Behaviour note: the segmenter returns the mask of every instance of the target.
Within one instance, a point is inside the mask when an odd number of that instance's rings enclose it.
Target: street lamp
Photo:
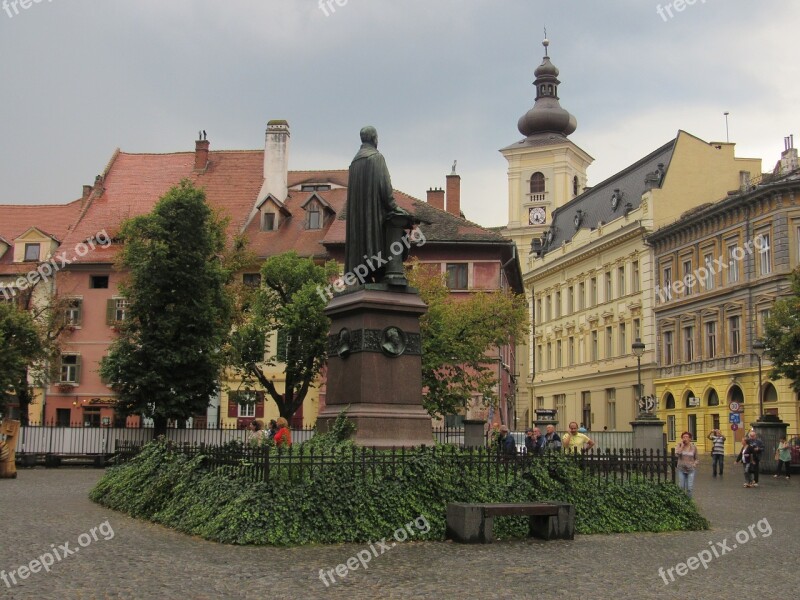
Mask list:
[[[638,409],[640,416],[643,412],[642,397],[641,368],[641,358],[645,349],[645,344],[638,338],[637,338],[632,345],[632,350],[637,359],[637,371],[638,379],[637,394],[638,396],[637,401]]]
[[[766,348],[762,339],[756,339],[752,345],[752,350],[758,359],[758,389],[759,411],[760,412],[759,421],[763,421],[764,419],[763,401],[762,378],[762,359]]]

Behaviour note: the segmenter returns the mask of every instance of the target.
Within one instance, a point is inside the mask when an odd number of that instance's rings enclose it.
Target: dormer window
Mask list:
[[[316,203],[311,203],[307,208],[308,215],[307,228],[310,229],[322,229],[322,216],[319,205]]]
[[[24,261],[29,262],[38,262],[40,259],[40,243],[26,243],[25,246]]]
[[[301,192],[327,191],[331,190],[331,184],[301,184]]]
[[[262,215],[261,231],[272,231],[276,229],[276,216],[274,212],[263,212]]]

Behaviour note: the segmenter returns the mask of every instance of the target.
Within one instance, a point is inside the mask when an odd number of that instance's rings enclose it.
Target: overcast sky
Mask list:
[[[462,209],[469,219],[489,227],[507,223],[507,162],[497,150],[520,139],[517,119],[534,104],[533,73],[542,58],[543,27],[547,27],[552,62],[560,69],[560,104],[577,117],[578,129],[570,138],[596,159],[589,171],[589,185],[595,184],[660,146],[682,129],[708,141],[726,140],[724,111],[729,111],[730,140],[737,143],[737,155],[764,158],[763,170],[771,170],[789,133],[798,133],[799,78],[796,42],[800,3],[793,0],[699,0],[677,12],[672,2],[639,0],[332,0],[322,11],[317,0],[10,0],[0,11],[0,144],[0,203],[64,203],[80,196],[81,184],[92,183],[117,146],[128,153],[192,151],[199,128],[207,130],[212,149],[263,149],[265,125],[269,119],[287,119],[291,129],[289,169],[345,169],[360,145],[358,130],[367,123],[376,126],[395,188],[422,199],[431,186],[442,186],[455,158],[462,178]]]

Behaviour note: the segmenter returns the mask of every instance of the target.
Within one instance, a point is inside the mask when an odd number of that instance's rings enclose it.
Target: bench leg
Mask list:
[[[447,537],[455,541],[465,543],[490,543],[493,539],[493,518],[484,518],[483,508],[464,504],[450,503],[447,507],[446,521],[447,525]]]
[[[568,504],[557,503],[558,511],[558,515],[548,516],[531,516],[529,531],[531,536],[537,538],[546,540],[559,539],[574,539],[574,505]]]

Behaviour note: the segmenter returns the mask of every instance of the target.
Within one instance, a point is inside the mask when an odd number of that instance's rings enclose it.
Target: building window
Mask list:
[[[536,322],[539,323],[543,322],[542,305],[542,300],[541,298],[537,298],[536,303]]]
[[[711,359],[715,358],[717,353],[716,350],[716,322],[711,322],[705,323],[706,351],[706,358]]]
[[[606,358],[613,358],[613,328],[609,325],[606,329],[606,333],[605,352]]]
[[[760,240],[760,245],[758,246],[759,252],[759,258],[760,272],[761,276],[770,274],[772,271],[772,263],[770,241],[770,235],[767,233],[763,233],[758,236]]]
[[[60,377],[60,383],[71,383],[78,384],[80,380],[80,364],[81,366],[80,356],[76,354],[61,354]]]
[[[598,355],[599,351],[598,346],[599,345],[598,338],[598,331],[594,329],[591,333],[591,360],[595,363],[598,359]]]
[[[676,416],[674,415],[667,416],[668,437],[668,441],[672,442],[676,441]]]
[[[605,390],[606,394],[606,424],[609,430],[613,431],[616,430],[616,392],[615,388],[608,388]]]
[[[579,310],[584,310],[586,306],[585,299],[585,282],[580,282],[578,290],[578,298]]]
[[[35,262],[39,261],[40,257],[40,243],[26,243],[24,253],[24,261],[29,262]]]
[[[633,334],[632,339],[636,340],[637,339],[641,339],[641,333],[640,318],[639,320],[638,318],[633,320]]]
[[[82,319],[82,299],[76,298],[66,299],[66,303],[64,313],[65,325],[73,327],[80,326]]]
[[[447,285],[450,290],[464,290],[468,289],[468,263],[448,263],[446,265]]]
[[[537,363],[540,372],[544,370],[543,350],[543,347],[541,344],[537,345]]]
[[[771,312],[769,308],[766,308],[759,310],[758,327],[759,336],[764,336],[765,332],[766,323],[770,316]]]
[[[684,356],[684,362],[692,362],[694,359],[694,326],[688,326],[683,328]]]
[[[577,175],[576,174],[573,178],[573,196],[577,196],[579,192],[579,180]]]
[[[617,271],[618,275],[617,280],[618,278],[618,292],[617,296],[621,298],[626,295],[626,289],[625,266],[619,266]]]
[[[671,299],[672,282],[671,275],[671,267],[665,267],[662,272],[662,284],[663,292],[665,293],[667,301]]]
[[[741,318],[738,316],[733,316],[728,319],[729,332],[730,350],[731,355],[739,354],[741,348],[740,341],[740,324]]]
[[[638,293],[640,290],[640,283],[639,262],[638,260],[631,262],[631,287],[633,293]]]
[[[569,286],[568,290],[567,301],[568,304],[567,309],[567,314],[573,314],[575,305],[574,300],[574,286]]]
[[[238,403],[238,417],[248,418],[255,417],[255,404],[246,404]]]
[[[546,369],[548,370],[552,369],[552,343],[548,342],[546,348]]]
[[[542,396],[537,396],[536,399],[536,408],[543,409],[544,409],[544,397]]]
[[[573,336],[568,337],[568,366],[574,366],[575,362],[575,340]]]
[[[554,317],[557,318],[561,317],[562,301],[562,295],[560,290],[555,293],[555,312]]]
[[[673,363],[673,331],[664,331],[663,334],[664,365],[669,365]]]
[[[683,261],[682,269],[683,281],[685,288],[685,296],[688,296],[692,294],[694,283],[694,278],[692,275],[692,264],[691,260]]]
[[[259,288],[261,285],[261,273],[243,273],[243,285],[254,288]]]
[[[597,306],[598,298],[598,286],[596,277],[592,277],[590,283],[590,295],[591,293],[590,302],[590,306],[593,307]]]
[[[675,404],[675,400],[673,394],[668,392],[664,398],[664,405],[667,410],[673,410],[676,408]]]
[[[320,207],[316,202],[312,202],[308,207],[308,225],[307,227],[309,230],[320,229],[322,228],[322,221]]]
[[[624,355],[628,353],[628,348],[626,332],[626,323],[622,322],[619,325],[619,343],[620,355]]]
[[[331,184],[301,184],[301,191],[305,192],[322,191],[327,191],[331,190]]]
[[[109,275],[90,275],[90,289],[108,289],[109,285]]]
[[[566,394],[558,394],[554,396],[554,404],[557,411],[558,416],[562,415],[566,415]]]
[[[532,175],[530,182],[530,194],[541,194],[545,192],[545,177],[541,172],[537,172]]]
[[[552,305],[552,299],[549,293],[545,298],[545,321],[547,322],[551,320],[552,310],[551,311]]]
[[[271,231],[275,230],[276,219],[275,218],[275,213],[271,212],[263,212],[262,215],[262,231]]]
[[[106,324],[113,326],[119,322],[125,320],[127,316],[127,311],[129,304],[128,300],[123,298],[114,298],[107,300],[106,315]]]
[[[706,254],[703,259],[704,263],[705,272],[704,283],[704,287],[708,290],[713,290],[715,286],[713,260],[712,254]]]
[[[605,272],[605,301],[610,302],[613,298],[612,279],[612,275],[611,271]]]
[[[709,393],[707,405],[710,406],[719,406],[720,400],[719,402],[719,397],[716,391],[713,388]],[[719,428],[718,424],[715,428]]]
[[[737,251],[739,248],[735,244],[727,246],[727,258],[728,262],[727,267],[727,279],[729,284],[737,283],[739,280],[739,261],[737,258]]]
[[[562,341],[557,339],[556,344],[556,367],[560,369],[563,365],[562,356]]]

